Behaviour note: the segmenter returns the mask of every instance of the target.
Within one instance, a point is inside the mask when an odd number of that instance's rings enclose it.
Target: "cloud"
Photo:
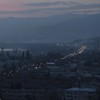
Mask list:
[[[63,5],[67,3],[63,1],[57,1],[55,2],[44,2],[34,3],[24,4],[27,6],[49,6],[53,5],[53,6],[61,4],[63,4]]]
[[[0,11],[0,14],[16,14],[14,13],[19,14],[31,14],[35,12],[49,11],[55,11],[53,10],[57,11],[58,9],[58,11],[69,10],[76,10],[80,9],[78,10],[83,9],[93,9],[98,8],[99,9],[100,8],[100,4],[83,4],[85,5],[81,4],[79,5],[70,6],[58,7],[60,6],[56,7],[49,7],[43,8],[45,7],[41,8],[35,8],[27,10],[13,11]],[[44,3],[43,2],[43,4],[44,4]],[[70,4],[71,4],[71,3],[70,2]],[[78,3],[77,2],[77,4],[78,4]]]
[[[50,16],[61,14],[68,13],[85,13],[83,14],[87,13],[85,14],[90,13],[90,14],[93,13],[100,13],[100,4],[84,4],[77,2],[69,2],[62,1],[58,1],[54,2],[46,2],[32,3],[28,3],[23,5],[25,9],[25,7],[28,8],[24,10],[12,11],[0,11],[0,16],[7,15],[8,13],[9,17],[11,13],[11,16],[19,16],[17,15],[21,16],[26,17],[24,16],[28,17],[26,16],[31,17],[39,17],[37,16],[41,17]]]
[[[52,6],[61,5],[79,5],[81,3],[77,2],[73,2],[61,1],[58,1],[54,2],[42,2],[34,3],[24,4],[27,6],[51,6],[54,5]]]
[[[73,6],[75,7],[70,7],[70,9],[87,9],[96,8],[100,8],[100,4],[82,4],[84,5]]]

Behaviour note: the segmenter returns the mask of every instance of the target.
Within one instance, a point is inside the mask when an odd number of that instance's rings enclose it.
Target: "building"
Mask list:
[[[71,89],[66,89],[65,92],[65,100],[98,100],[98,97],[96,89],[92,88],[69,88]]]
[[[50,75],[56,77],[64,74],[64,72],[62,68],[54,63],[55,62],[47,62],[46,65],[47,65],[47,69]]]
[[[1,92],[0,95],[0,97],[1,95],[0,100],[40,100],[41,99],[42,100],[42,98],[44,90],[40,89],[1,89],[0,92]]]

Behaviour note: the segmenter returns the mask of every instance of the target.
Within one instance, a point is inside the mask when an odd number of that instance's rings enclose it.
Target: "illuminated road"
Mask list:
[[[67,58],[75,56],[84,52],[87,47],[88,46],[82,46],[79,50],[68,55],[60,59],[63,60]]]

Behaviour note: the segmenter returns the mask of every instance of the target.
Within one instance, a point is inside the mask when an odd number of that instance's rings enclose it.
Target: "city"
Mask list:
[[[100,0],[0,0],[0,100],[100,100]]]
[[[0,96],[1,100],[51,100],[49,99],[58,100],[98,100],[100,99],[99,94],[100,96],[100,60],[99,62],[100,56],[100,50],[99,45],[95,46],[95,45],[91,47],[90,42],[90,41],[86,42],[80,41],[82,42],[74,43],[76,42],[65,44],[67,43],[61,43],[53,45],[53,46],[50,52],[45,45],[45,50],[39,48],[41,52],[37,52],[39,53],[35,55],[32,49],[25,49],[23,48],[19,49],[3,48],[3,46],[0,50]],[[96,39],[97,40],[93,39],[95,40],[91,42],[94,42],[98,40]],[[40,45],[44,46],[43,44]]]

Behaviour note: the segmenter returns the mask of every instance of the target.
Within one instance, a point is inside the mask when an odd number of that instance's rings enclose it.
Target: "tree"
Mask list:
[[[52,94],[49,95],[49,100],[61,100],[61,98],[58,93],[57,94],[54,90],[52,93]]]
[[[37,100],[35,96],[31,96],[27,94],[26,96],[25,94],[25,98],[28,100]]]
[[[26,58],[27,60],[31,59],[31,55],[29,51],[27,49],[26,54]]]

